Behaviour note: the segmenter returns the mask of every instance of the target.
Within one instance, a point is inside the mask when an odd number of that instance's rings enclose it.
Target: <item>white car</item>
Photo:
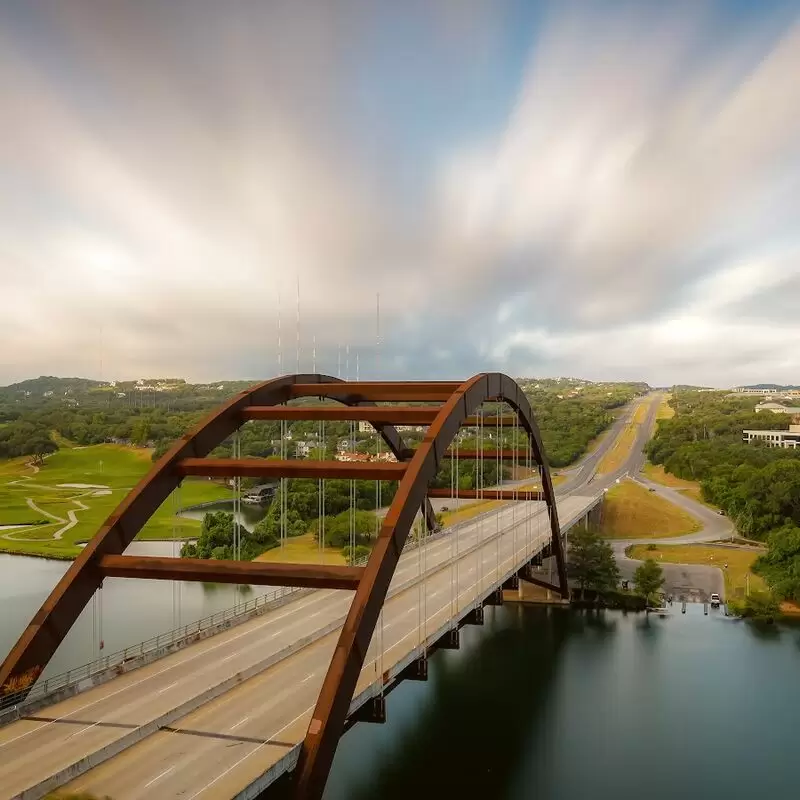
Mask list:
[[[718,608],[721,602],[720,595],[716,593],[712,593],[710,596],[710,604],[712,608]]]

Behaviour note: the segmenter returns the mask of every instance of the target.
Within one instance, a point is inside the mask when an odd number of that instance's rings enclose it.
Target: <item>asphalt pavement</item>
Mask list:
[[[663,394],[653,393],[650,407],[644,423],[639,427],[636,440],[630,454],[620,469],[608,476],[597,477],[591,483],[592,487],[608,488],[619,480],[628,477],[694,516],[702,526],[700,531],[682,536],[661,538],[612,540],[611,544],[623,579],[630,579],[641,561],[628,558],[625,554],[626,547],[636,544],[670,545],[715,541],[732,538],[734,529],[728,518],[679,491],[650,480],[641,472],[646,462],[645,448],[655,429],[655,417]],[[683,565],[661,563],[665,579],[664,591],[676,597],[685,596],[687,600],[705,601],[714,592],[725,598],[724,578],[719,568],[701,565]]]

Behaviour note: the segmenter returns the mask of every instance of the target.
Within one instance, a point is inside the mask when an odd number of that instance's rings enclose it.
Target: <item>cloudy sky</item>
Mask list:
[[[452,378],[498,368],[516,376],[572,375],[595,379],[643,379],[657,386],[686,381],[720,386],[765,380],[800,383],[800,4],[763,2],[535,2],[531,0],[371,2],[218,2],[211,0],[4,0],[0,16],[0,384],[42,374],[121,378],[170,374],[197,380],[264,377],[278,372],[277,321],[280,304],[284,371],[295,370],[297,284],[300,280],[300,369],[311,371],[313,336],[318,370],[341,374],[355,374],[357,352],[360,378]],[[376,355],[376,293],[380,298],[383,346]]]

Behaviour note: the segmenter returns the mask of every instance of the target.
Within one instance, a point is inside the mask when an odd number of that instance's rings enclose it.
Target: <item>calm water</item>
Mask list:
[[[88,605],[43,674],[47,677],[82,665],[100,656],[97,620],[102,606],[102,654],[109,654],[233,606],[255,596],[274,591],[274,587],[259,587],[160,581],[134,581],[122,579],[107,579],[104,583],[102,603]],[[0,659],[5,656],[53,588],[69,566],[69,562],[0,554]],[[125,554],[138,555],[179,556],[181,543],[166,542],[133,542]],[[265,515],[267,507],[242,505],[241,524],[249,529]],[[206,512],[221,510],[232,511],[232,503],[225,501],[194,510],[186,509],[180,515],[201,520]]]
[[[102,593],[102,635],[104,642],[103,654],[111,653],[230,607],[258,595],[275,590],[271,587],[259,587],[147,580],[116,579],[106,579]],[[0,658],[5,656],[47,596],[69,566],[69,562],[0,554]],[[93,620],[100,616],[100,606],[90,602],[45,670],[45,676],[59,673],[91,661],[99,655],[96,637],[93,633]],[[180,542],[173,548],[173,542],[134,542],[125,552],[129,554],[171,556],[180,549]]]
[[[664,619],[610,612],[582,613],[508,606],[488,611],[486,627],[462,630],[462,650],[439,652],[431,661],[428,683],[404,683],[387,698],[387,725],[356,725],[341,741],[325,800],[406,800],[410,797],[563,800],[629,798],[640,800],[786,798],[799,796],[796,739],[800,692],[800,631],[786,628],[761,632],[742,622],[727,620],[718,612],[704,618],[702,606],[689,606],[688,613]]]

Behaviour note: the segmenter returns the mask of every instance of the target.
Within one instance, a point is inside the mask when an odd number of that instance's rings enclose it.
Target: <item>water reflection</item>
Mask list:
[[[356,726],[341,739],[325,799],[484,797],[494,800],[568,800],[589,797],[600,800],[645,796],[650,800],[672,800],[683,795],[718,800],[759,794],[770,797],[796,795],[795,758],[789,743],[795,732],[793,709],[800,706],[800,684],[797,680],[800,640],[791,626],[758,626],[730,620],[719,613],[703,614],[703,606],[690,604],[685,615],[658,616],[608,611],[577,612],[507,607],[487,615],[486,627],[464,630],[467,646],[456,652],[442,652],[431,658],[429,683],[404,683],[388,697],[388,724]],[[750,736],[730,734],[758,730],[758,747]]]
[[[251,531],[255,526],[266,515],[269,505],[246,504],[242,503],[239,512],[234,514],[234,518],[246,529]],[[230,513],[234,513],[232,500],[211,503],[200,506],[182,509],[177,516],[202,521],[206,513],[218,511],[224,511]]]
[[[405,684],[388,697],[387,710],[396,732],[374,726],[356,726],[342,739],[325,799],[418,798],[423,785],[424,796],[499,797],[507,793],[531,732],[532,718],[546,713],[548,692],[557,670],[562,643],[586,625],[597,625],[597,620],[589,620],[558,610],[533,615],[518,607],[487,610],[485,628],[462,629],[462,650],[438,652],[431,660],[428,684]],[[598,629],[607,634],[607,627],[599,623]],[[515,686],[519,691],[507,692],[507,686]]]

